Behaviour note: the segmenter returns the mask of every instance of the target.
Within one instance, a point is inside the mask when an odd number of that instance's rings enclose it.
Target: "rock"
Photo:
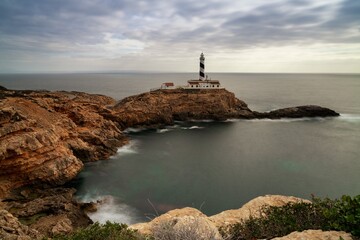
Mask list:
[[[209,220],[213,222],[217,228],[226,227],[230,225],[241,222],[243,220],[247,220],[251,216],[256,218],[260,216],[260,211],[262,207],[267,206],[282,206],[288,203],[298,203],[300,202],[311,203],[311,201],[303,199],[290,196],[272,195],[261,196],[253,199],[238,209],[231,210],[227,210],[215,215],[209,217]]]
[[[198,217],[190,216],[183,216],[174,218],[169,221],[165,221],[161,222],[153,227],[152,231],[155,239],[166,239],[179,240],[186,239],[209,240],[221,240],[223,239],[217,228],[205,217],[197,216]]]
[[[152,235],[156,231],[163,229],[169,228],[174,231],[184,231],[184,229],[193,230],[191,227],[194,223],[198,224],[200,229],[208,234],[214,234],[215,239],[222,239],[217,229],[222,228],[226,228],[231,225],[247,219],[251,216],[258,217],[260,209],[264,206],[282,206],[288,203],[292,203],[305,202],[310,203],[310,201],[294,197],[290,197],[277,195],[267,195],[265,196],[257,197],[244,205],[240,208],[235,210],[228,210],[212,216],[208,217],[197,209],[191,208],[185,208],[172,210],[158,217],[147,223],[140,223],[129,226],[130,228],[138,230],[142,235]]]
[[[0,209],[0,239],[19,240],[21,240],[42,239],[44,237],[39,232],[26,226],[19,222],[19,220],[7,211],[3,209]]]
[[[216,227],[208,220],[207,216],[198,210],[190,207],[185,208],[172,210],[158,217],[147,223],[142,223],[131,225],[130,227],[137,230],[144,235],[154,235],[161,239],[186,239],[180,236],[192,236],[187,239],[222,239],[222,238]]]
[[[305,230],[307,231],[299,232],[295,232],[291,233],[288,235],[283,237],[273,238],[273,240],[337,240],[341,239],[346,240],[351,240],[353,239],[351,234],[345,232],[331,231],[311,230]]]
[[[74,178],[81,170],[84,162],[107,158],[116,153],[117,148],[125,144],[128,140],[122,133],[118,124],[107,117],[113,112],[106,107],[114,104],[115,100],[106,96],[74,92],[23,91],[2,90],[3,98],[0,103],[0,198],[5,196],[12,189],[25,185],[41,185],[58,186]]]
[[[272,119],[287,118],[294,118],[315,117],[330,117],[339,116],[339,113],[336,112],[330,109],[314,105],[309,105],[305,106],[302,106],[286,108],[276,110],[268,112],[262,113],[254,112],[255,116],[258,118],[268,118]]]
[[[234,94],[224,89],[218,90],[184,90],[178,89],[176,90],[161,90],[128,97],[118,103],[113,107],[123,126],[129,127],[152,126],[171,124],[176,120],[183,121],[197,119],[202,119],[225,120],[229,118],[253,118],[254,116],[250,109],[247,107],[246,103],[236,98]]]
[[[172,220],[176,218],[180,218],[185,216],[200,217],[205,217],[207,216],[200,211],[196,209],[188,207],[185,208],[172,210],[155,218],[151,221],[150,222],[134,224],[130,226],[132,229],[136,229],[137,230],[142,234],[152,234],[152,230],[153,228],[161,223],[167,222]]]
[[[2,207],[11,213],[30,228],[38,231],[46,236],[52,236],[58,234],[63,234],[71,232],[80,227],[85,227],[92,223],[91,219],[86,214],[84,210],[84,204],[78,203],[73,196],[76,190],[71,188],[32,189],[28,188],[23,190],[18,193],[14,193],[2,203]]]

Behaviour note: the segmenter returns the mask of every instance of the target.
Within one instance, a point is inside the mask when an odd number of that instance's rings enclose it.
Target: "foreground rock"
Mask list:
[[[247,220],[250,216],[255,217],[259,217],[260,211],[263,206],[272,206],[279,207],[287,204],[288,203],[298,203],[300,202],[311,203],[311,201],[303,199],[290,196],[272,195],[268,195],[264,196],[260,196],[250,201],[244,205],[239,209],[229,210],[224,211],[218,214],[209,217],[209,220],[214,223],[215,226],[219,228],[223,228],[240,222],[242,220]]]
[[[28,227],[23,229],[31,229],[28,233],[39,232],[46,236],[52,236],[60,234],[67,234],[78,228],[87,226],[93,222],[91,221],[84,211],[88,204],[81,204],[74,200],[73,196],[75,192],[75,189],[67,188],[54,188],[52,189],[25,189],[17,193],[14,193],[3,201],[1,207],[10,213],[15,217],[19,219],[20,222]]]
[[[265,195],[267,196],[258,197],[250,201],[240,208],[235,210],[228,210],[212,216],[208,217],[197,209],[192,208],[174,209],[146,223],[140,223],[132,225],[130,227],[137,230],[142,234],[147,235],[151,235],[156,231],[158,231],[160,227],[167,224],[176,229],[177,224],[180,223],[184,225],[188,224],[190,229],[194,221],[201,224],[202,228],[206,228],[210,231],[214,231],[214,236],[218,239],[222,239],[218,231],[219,228],[226,228],[231,225],[246,220],[251,216],[258,217],[263,206],[282,206],[288,203],[311,202],[307,200],[294,197],[290,197],[277,195]]]
[[[212,216],[208,217],[197,209],[191,208],[185,208],[172,210],[146,223],[140,223],[129,226],[130,228],[138,230],[141,234],[159,237],[158,239],[214,239],[219,240],[223,239],[218,230],[219,228],[226,229],[232,225],[246,220],[252,217],[259,217],[261,208],[265,206],[282,206],[291,203],[299,203],[301,202],[310,203],[309,200],[288,196],[272,195],[267,195],[253,199],[238,209],[228,210]],[[353,239],[351,234],[343,232],[314,230],[307,230],[302,232],[295,232],[283,237],[273,238],[277,240],[291,240],[295,239],[304,240],[338,240],[340,239],[349,240]],[[179,238],[179,236],[186,236],[186,238]]]
[[[44,237],[39,232],[26,226],[19,222],[19,220],[6,210],[0,209],[0,239],[16,239],[26,240],[37,239],[41,239]]]
[[[305,230],[307,231],[299,232],[294,232],[286,236],[277,238],[273,238],[273,240],[353,240],[352,235],[348,233],[344,232],[331,231],[311,230]]]

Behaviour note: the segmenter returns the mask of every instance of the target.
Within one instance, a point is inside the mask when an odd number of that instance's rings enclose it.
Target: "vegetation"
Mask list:
[[[314,198],[312,203],[290,203],[280,207],[263,207],[259,218],[252,218],[237,224],[233,225],[226,229],[220,229],[221,234],[227,239],[231,240],[248,239],[270,239],[276,237],[284,236],[294,231],[303,231],[309,229],[320,229],[326,231],[331,230],[344,231],[352,234],[356,239],[360,239],[360,195],[353,198],[348,196],[344,196],[340,199],[331,200],[327,198],[324,199]],[[57,236],[52,239],[59,240],[143,240],[147,239],[160,240],[180,240],[194,239],[201,240],[214,239],[216,233],[213,229],[196,217],[188,224],[182,224],[176,221],[166,221],[155,226],[153,235],[150,239],[140,235],[137,231],[129,229],[127,225],[108,222],[103,225],[96,223],[84,229],[79,230],[70,235],[64,236]]]
[[[83,229],[79,229],[79,230],[70,235],[66,235],[57,236],[52,239],[57,240],[146,240],[134,230],[129,229],[127,225],[125,224],[112,223],[107,220],[106,224],[100,224],[97,222]]]
[[[221,229],[221,233],[227,238],[236,240],[243,239],[266,239],[283,236],[295,231],[301,231],[309,229],[334,230],[343,231],[347,232],[358,238],[360,237],[360,195],[353,198],[346,196],[336,200],[313,198],[313,203],[290,203],[280,207],[274,207],[268,206],[261,209],[261,214],[259,218],[252,218],[237,224],[233,225],[228,229]]]

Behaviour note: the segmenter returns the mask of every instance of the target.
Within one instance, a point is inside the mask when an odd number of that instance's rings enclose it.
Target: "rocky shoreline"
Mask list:
[[[37,229],[42,233],[49,236],[60,232],[67,233],[78,227],[85,226],[91,222],[84,213],[86,206],[73,200],[74,190],[58,187],[74,178],[82,169],[84,162],[107,159],[116,152],[117,148],[129,142],[128,137],[123,132],[126,128],[135,127],[155,128],[161,126],[170,125],[177,121],[197,120],[201,119],[224,120],[231,118],[250,119],[266,118],[273,119],[282,118],[327,117],[340,116],[334,110],[316,106],[303,106],[287,108],[264,113],[253,111],[249,109],[246,103],[236,98],[234,94],[224,89],[218,90],[165,90],[145,93],[129,97],[119,101],[106,96],[79,92],[50,91],[10,90],[0,87],[0,197],[2,201],[0,207],[4,209],[3,215],[12,214],[30,226],[29,234]],[[44,227],[45,222],[54,223]],[[83,219],[77,222],[76,218]]]

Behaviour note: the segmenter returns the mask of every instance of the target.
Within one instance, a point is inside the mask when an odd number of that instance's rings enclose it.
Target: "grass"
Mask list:
[[[147,240],[136,231],[128,228],[129,227],[125,224],[112,223],[108,221],[104,224],[100,224],[97,222],[91,225],[86,228],[77,230],[77,231],[69,235],[62,235],[56,236],[51,239],[56,240]]]

